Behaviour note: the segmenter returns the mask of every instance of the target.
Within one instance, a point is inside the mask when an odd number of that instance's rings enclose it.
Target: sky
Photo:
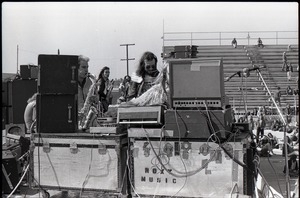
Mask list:
[[[38,54],[57,54],[59,49],[61,55],[84,55],[90,58],[89,65],[89,72],[97,76],[105,65],[111,68],[110,79],[123,78],[127,73],[127,61],[121,60],[126,58],[126,47],[122,44],[135,44],[128,46],[128,58],[133,60],[129,60],[129,74],[135,71],[140,57],[146,51],[151,51],[159,57],[158,66],[163,66],[161,57],[162,47],[170,44],[163,41],[162,37],[166,38],[168,32],[217,32],[215,33],[206,33],[206,36],[218,35],[218,32],[263,31],[298,31],[298,2],[292,2],[173,2],[2,2],[2,73],[17,73],[19,66],[29,64],[38,65]],[[228,35],[231,39],[234,34]]]

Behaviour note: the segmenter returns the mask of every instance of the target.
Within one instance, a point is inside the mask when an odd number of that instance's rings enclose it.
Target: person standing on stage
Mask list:
[[[97,80],[99,84],[98,90],[100,105],[100,112],[103,113],[107,112],[108,111],[108,107],[110,103],[110,95],[113,88],[113,80],[111,81],[109,80],[110,72],[110,68],[106,66],[102,68],[102,69],[100,72]]]
[[[92,84],[92,82],[89,76],[88,68],[89,66],[88,61],[89,63],[89,58],[85,56],[81,55],[80,55],[78,59],[79,64],[78,73],[78,111],[80,111],[84,105],[89,89]]]
[[[140,59],[138,67],[136,71],[131,77],[131,83],[128,92],[128,101],[141,95],[145,92],[152,87],[155,80],[159,73],[157,69],[157,62],[158,60],[156,56],[151,52],[148,51],[144,53]]]

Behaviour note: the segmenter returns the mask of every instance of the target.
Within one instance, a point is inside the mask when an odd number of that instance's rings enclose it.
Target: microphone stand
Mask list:
[[[263,78],[259,69],[257,69],[257,73],[258,73],[260,78],[261,78],[263,83],[269,94],[272,100],[272,101],[276,108],[279,114],[284,125],[284,143],[285,155],[286,177],[286,188],[287,198],[290,198],[290,182],[289,184],[290,179],[289,175],[288,160],[287,145],[286,128],[287,124],[281,112],[281,111],[277,105],[270,91]]]

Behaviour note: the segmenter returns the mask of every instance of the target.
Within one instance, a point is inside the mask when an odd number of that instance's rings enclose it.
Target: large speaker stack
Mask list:
[[[69,133],[77,131],[77,102],[78,84],[77,80],[78,76],[78,56],[72,55],[45,55],[43,54],[38,56],[39,73],[38,74],[38,85],[37,108],[37,129],[38,133]]]
[[[180,45],[176,46],[164,46],[163,48],[163,52],[161,55],[162,58],[173,58],[177,59],[188,58],[196,58],[198,53],[197,48],[199,46],[193,45]]]
[[[197,52],[198,54],[197,47],[198,46],[190,45],[192,46],[188,45],[183,45],[185,46],[175,46],[174,49],[175,54],[175,58],[196,58]]]
[[[2,82],[2,118],[3,130],[7,124],[24,124],[24,112],[27,104],[27,100],[35,93],[37,92],[37,75],[31,75],[25,72],[22,68],[24,67],[29,68],[27,67],[32,67],[36,68],[38,66],[29,65],[31,66],[25,65],[20,65],[20,76],[17,78],[9,80]]]

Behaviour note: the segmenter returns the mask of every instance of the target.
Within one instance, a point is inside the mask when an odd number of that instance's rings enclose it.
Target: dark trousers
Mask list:
[[[264,128],[260,127],[257,128],[256,136],[257,144],[259,143],[259,135],[261,139],[262,137],[263,139],[264,133]]]
[[[287,67],[287,63],[288,62],[284,61],[282,67],[282,71],[285,71]]]

